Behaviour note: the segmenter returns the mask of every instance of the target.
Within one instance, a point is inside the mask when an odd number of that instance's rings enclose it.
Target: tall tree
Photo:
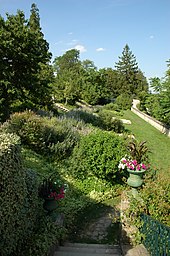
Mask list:
[[[44,106],[49,107],[51,103],[51,95],[52,91],[51,82],[53,81],[54,75],[53,77],[53,72],[52,65],[50,65],[50,62],[52,55],[49,51],[49,46],[48,42],[44,39],[44,35],[41,28],[40,24],[40,20],[39,11],[36,5],[36,4],[33,3],[31,7],[31,11],[30,17],[28,23],[28,28],[30,37],[34,40],[32,43],[32,47],[33,47],[31,56],[29,57],[32,57],[32,62],[35,68],[35,73],[32,73],[32,74],[34,78],[33,90],[31,92],[31,98],[30,100],[34,99],[33,103],[40,106]]]
[[[49,46],[44,37],[39,24],[39,15],[38,10],[34,4],[32,5],[30,21],[26,20],[23,11],[18,11],[16,15],[11,15],[7,14],[7,19],[5,20],[0,16],[0,68],[0,96],[1,100],[0,105],[1,119],[2,121],[9,117],[9,114],[16,109],[19,110],[25,108],[37,108],[47,106],[51,99],[51,90],[50,83],[53,77],[52,69],[49,64],[51,56],[49,52]]]
[[[153,91],[153,92],[158,93],[160,93],[162,89],[162,83],[160,78],[158,77],[152,77],[154,78],[150,78],[150,86]]]
[[[120,89],[118,85],[119,85],[119,80],[118,73],[117,71],[112,69],[113,68],[105,68],[100,70],[102,76],[102,80],[104,80],[105,85],[106,99],[109,101],[114,99],[120,94],[120,90],[118,89]]]
[[[75,49],[74,49],[67,51],[61,56],[55,58],[53,67],[56,75],[55,80],[53,84],[54,90],[54,95],[57,101],[64,101],[67,105],[67,102],[71,104],[75,104],[74,103],[80,96],[81,76],[82,69],[80,60],[79,59],[79,51]]]
[[[118,73],[119,77],[119,83],[120,93],[125,93],[125,92],[131,95],[136,95],[141,91],[143,90],[143,86],[141,82],[142,81],[139,77],[139,72],[138,64],[134,55],[127,44],[126,44],[123,50],[122,55],[123,56],[119,57],[119,61],[116,63],[115,67]]]

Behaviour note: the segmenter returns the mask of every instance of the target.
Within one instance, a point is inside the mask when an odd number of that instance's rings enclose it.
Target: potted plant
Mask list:
[[[118,169],[125,169],[128,171],[129,175],[128,179],[127,180],[127,184],[134,188],[140,187],[142,185],[143,181],[142,177],[143,175],[149,167],[149,165],[145,163],[147,160],[147,155],[148,149],[146,145],[144,144],[147,142],[143,141],[143,142],[132,141],[128,144],[127,148],[129,152],[129,155],[127,155],[121,159],[118,167],[120,168]]]
[[[39,196],[45,200],[44,204],[43,205],[44,209],[48,211],[49,213],[57,208],[57,201],[64,198],[65,194],[64,185],[61,181],[61,180],[57,178],[56,178],[53,174],[48,177],[43,179],[42,183],[40,184],[39,191]]]

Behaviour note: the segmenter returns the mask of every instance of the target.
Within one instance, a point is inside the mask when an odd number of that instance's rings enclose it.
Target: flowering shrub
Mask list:
[[[149,167],[150,166],[143,163],[138,163],[138,161],[136,160],[132,160],[129,158],[125,158],[125,157],[121,159],[118,167],[120,169],[125,169],[135,171],[143,171],[148,169]]]

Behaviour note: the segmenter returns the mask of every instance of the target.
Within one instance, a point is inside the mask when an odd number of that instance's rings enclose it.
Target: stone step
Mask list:
[[[54,255],[55,256],[95,256],[99,255],[100,256],[110,256],[108,255],[117,256],[121,256],[121,251],[119,246],[117,245],[113,245],[95,244],[90,244],[72,243],[67,243],[63,246],[59,246],[57,250]]]

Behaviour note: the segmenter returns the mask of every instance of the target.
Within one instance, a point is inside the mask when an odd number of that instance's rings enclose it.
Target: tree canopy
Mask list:
[[[51,54],[49,51],[49,46],[41,30],[40,23],[39,12],[35,4],[32,3],[30,19],[26,20],[24,13],[22,11],[18,10],[16,15],[12,15],[6,14],[6,20],[0,16],[0,67],[1,71],[0,76],[0,98],[1,100],[0,105],[1,119],[2,121],[9,117],[10,113],[15,110],[21,110],[27,108],[47,107],[50,103],[51,99],[51,88],[50,84],[53,78],[52,68],[49,64],[51,58]]]
[[[133,96],[135,96],[139,94],[140,92],[149,90],[148,89],[148,86],[147,81],[142,72],[139,70],[137,61],[135,56],[130,49],[130,48],[127,43],[123,49],[122,56],[119,57],[119,61],[115,64],[115,67],[118,73],[119,79],[118,81],[119,85],[119,92],[120,90],[123,94],[125,92]]]

